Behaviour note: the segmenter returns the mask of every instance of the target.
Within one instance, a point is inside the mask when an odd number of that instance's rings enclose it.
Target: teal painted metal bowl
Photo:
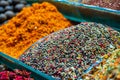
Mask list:
[[[73,21],[80,22],[96,22],[109,25],[110,26],[114,29],[118,31],[120,31],[120,12],[119,10],[115,10],[101,7],[89,5],[75,2],[71,2],[67,0],[26,0],[31,4],[35,2],[39,2],[40,3],[45,2],[49,2],[56,6],[59,11],[67,18]]]
[[[21,69],[19,70],[23,69],[21,70],[26,70],[30,72],[31,72],[31,77],[32,77],[36,80],[55,80],[55,79],[48,75],[43,73],[42,72],[32,68],[32,67],[29,66],[25,64],[20,61],[8,56],[9,55],[3,54],[5,53],[0,52],[0,63],[4,64],[9,68],[13,70],[14,69]]]

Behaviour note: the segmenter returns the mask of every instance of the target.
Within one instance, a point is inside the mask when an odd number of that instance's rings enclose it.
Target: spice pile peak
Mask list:
[[[10,20],[9,21],[9,22],[5,24],[0,27],[0,51],[5,53],[12,57],[17,58],[31,45],[38,40],[38,39],[43,37],[49,34],[58,30],[63,29],[67,27],[71,26],[70,20],[69,22],[58,10],[57,10],[55,6],[49,3],[45,2],[41,4],[37,3],[34,3],[33,5],[29,7],[23,8],[23,10]]]

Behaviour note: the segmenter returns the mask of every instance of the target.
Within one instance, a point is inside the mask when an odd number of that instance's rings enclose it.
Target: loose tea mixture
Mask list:
[[[5,53],[12,57],[17,58],[31,45],[38,40],[38,39],[43,37],[49,34],[58,30],[63,29],[66,27],[69,27],[71,25],[70,21],[69,21],[59,12],[58,11],[55,6],[49,3],[45,2],[41,4],[35,3],[30,7],[27,7],[25,8],[13,18],[6,24],[2,25],[0,28],[0,51]]]
[[[101,63],[97,66],[93,68],[90,72],[82,76],[82,79],[85,80],[120,80],[120,49],[115,50],[111,55],[105,55],[103,60],[102,63]]]
[[[120,10],[120,0],[67,0],[71,2],[76,2],[86,4],[98,6],[112,9],[119,10]]]
[[[32,46],[23,54],[22,55],[19,60],[33,67],[34,68],[44,72],[56,78],[59,78],[63,80],[70,79],[76,79],[80,77],[89,67],[104,55],[111,52],[119,46],[120,46],[120,33],[116,31],[105,25],[94,23],[90,23],[85,22],[87,23],[82,23],[78,25],[56,32],[50,35],[45,37],[37,42]]]
[[[117,10],[120,10],[120,0],[82,0],[82,3],[89,4],[89,5],[93,5],[102,7],[109,8]]]

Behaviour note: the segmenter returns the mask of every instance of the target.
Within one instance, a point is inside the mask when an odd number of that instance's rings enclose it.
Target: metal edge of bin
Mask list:
[[[59,11],[68,19],[73,20],[71,21],[82,22],[95,22],[105,24],[112,27],[114,29],[120,32],[120,11],[106,8],[95,6],[85,4],[74,2],[70,2],[66,0],[26,0],[27,2],[31,4],[37,2],[41,3],[44,2],[49,2],[56,6]],[[65,9],[64,7],[65,5]]]
[[[88,68],[82,75],[89,73],[95,66],[100,64],[102,62],[103,58],[101,58],[99,59]],[[85,80],[83,79],[82,79],[81,75],[77,80]]]
[[[102,62],[104,58],[103,57],[101,58],[93,64],[86,70],[84,74],[88,73],[94,68]],[[81,77],[77,80],[83,80]],[[118,51],[119,51],[119,49],[115,51],[115,52]],[[113,52],[112,54],[114,54],[114,51]],[[116,52],[118,53],[120,52]],[[111,56],[112,56],[113,55],[111,55]]]
[[[46,1],[59,2],[63,2],[71,5],[84,6],[84,7],[98,10],[112,13],[119,14],[120,16],[120,10],[116,10],[108,8],[98,6],[85,4],[80,2],[74,2],[66,0],[36,0],[39,1]]]
[[[68,3],[71,4],[79,5],[84,6],[88,8],[90,8],[103,11],[107,12],[116,13],[114,14],[119,14],[120,16],[120,10],[116,10],[108,8],[98,6],[85,4],[84,3],[76,2],[72,2],[65,0],[54,0],[57,1],[63,1]]]
[[[26,0],[28,4],[32,5],[30,4],[34,3],[39,1],[38,0]]]
[[[0,63],[1,63],[5,64],[8,68],[13,69],[24,69],[30,72],[31,72],[31,76],[36,80],[56,80],[54,78],[44,73],[29,66],[20,61],[13,58],[1,52],[0,53]]]
[[[114,29],[118,31],[120,31],[120,11],[109,9],[96,6],[93,6],[80,3],[71,2],[64,0],[46,0],[42,1],[44,0],[39,0],[40,3],[45,2],[49,2],[56,6],[59,11],[67,18],[74,21],[79,22],[87,22],[85,21],[90,22],[95,22],[105,24],[112,27]]]
[[[94,6],[94,5],[87,5],[87,4],[77,3],[77,2],[70,2],[66,0],[63,0],[63,1],[65,4],[70,4],[70,5],[73,5],[79,8],[82,8],[83,7],[83,8],[87,8],[87,9],[93,10],[95,12],[98,14],[103,12],[104,14],[107,14],[112,16],[108,16],[109,17],[116,15],[116,17],[119,17],[119,23],[120,23],[120,10],[113,10],[114,9],[104,8],[104,7]],[[105,16],[103,18],[105,18]],[[59,1],[62,1],[62,0]],[[119,25],[120,26],[120,24]],[[94,13],[93,13],[94,14]],[[95,15],[96,16],[96,15]],[[107,15],[106,15],[107,16]],[[102,17],[102,16],[101,16]]]

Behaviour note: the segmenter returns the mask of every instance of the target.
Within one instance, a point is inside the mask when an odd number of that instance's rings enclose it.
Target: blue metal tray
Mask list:
[[[33,79],[36,80],[57,80],[52,77],[46,74],[41,72],[41,71],[35,69],[25,64],[20,61],[9,56],[1,52],[0,53],[0,63],[4,64],[9,68],[13,70],[14,69],[26,70],[30,72],[31,72],[31,77],[35,78]],[[96,63],[90,66],[84,73],[84,74],[89,72],[95,65],[99,64],[102,60],[101,58],[100,60],[96,61]],[[76,80],[82,80],[82,78],[80,77]]]
[[[32,77],[36,80],[55,80],[55,79],[48,75],[41,72],[41,71],[31,68],[33,67],[28,66],[20,61],[10,57],[5,54],[0,52],[0,63],[4,64],[9,68],[13,70],[14,69],[19,69],[26,70],[30,72],[31,72],[31,77]]]
[[[120,31],[120,12],[119,10],[115,10],[101,7],[89,5],[75,2],[71,2],[67,0],[36,0],[41,3],[47,1],[45,2],[49,2],[56,6],[59,11],[67,18],[74,21],[79,22],[87,22],[85,21],[90,22],[96,22],[109,25],[110,26],[114,29],[118,31]]]

